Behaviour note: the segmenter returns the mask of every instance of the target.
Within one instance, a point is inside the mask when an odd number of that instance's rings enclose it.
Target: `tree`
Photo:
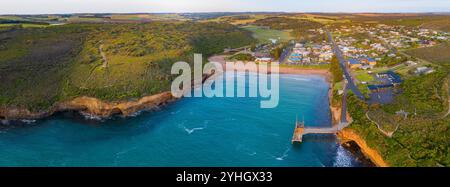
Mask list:
[[[333,82],[335,83],[339,82],[343,80],[343,73],[339,63],[339,61],[335,54],[332,58],[330,66],[330,71],[332,74],[333,78]]]
[[[275,60],[278,60],[280,58],[282,51],[283,50],[279,47],[276,48],[272,50],[272,54]]]

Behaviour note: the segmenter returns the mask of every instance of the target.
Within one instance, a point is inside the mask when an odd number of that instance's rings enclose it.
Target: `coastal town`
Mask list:
[[[292,68],[309,69],[311,73],[318,69],[323,69],[333,72],[333,63],[338,63],[342,73],[342,79],[331,80],[331,109],[334,116],[338,116],[335,125],[330,128],[319,128],[309,127],[301,122],[296,122],[292,142],[295,143],[302,142],[303,136],[309,134],[340,134],[345,137],[354,135],[348,135],[347,127],[354,121],[355,106],[354,101],[347,101],[350,94],[371,108],[358,120],[369,120],[360,125],[374,124],[379,132],[385,137],[390,138],[399,133],[399,128],[412,122],[408,121],[417,120],[421,113],[419,107],[399,104],[399,97],[404,97],[405,92],[410,92],[411,80],[426,80],[442,71],[443,66],[424,57],[418,57],[415,51],[419,51],[435,48],[444,53],[447,51],[439,48],[445,47],[450,40],[450,33],[446,31],[392,24],[356,23],[358,24],[343,24],[331,25],[303,30],[300,39],[282,40],[278,34],[267,37],[256,47],[248,47],[234,52],[249,55],[244,59],[228,59],[240,61],[254,61],[258,63],[278,63],[282,69]],[[370,159],[375,160],[378,166],[388,166],[378,154],[372,154]],[[395,110],[390,108],[392,115],[379,108],[387,108],[396,104]],[[277,26],[272,27],[261,27],[262,32],[269,32]],[[446,104],[444,97],[438,96],[440,104]],[[423,86],[419,84],[419,89],[429,89]],[[368,147],[360,141],[358,145]],[[348,117],[347,110],[353,115]],[[444,112],[443,119],[449,114]],[[354,141],[359,138],[352,137]],[[438,90],[439,86],[433,89]]]
[[[153,166],[207,165],[212,166],[230,165],[304,166],[450,166],[448,154],[449,87],[450,16],[446,14],[353,13],[213,12],[209,13],[97,13],[25,15],[0,15],[0,133],[0,142],[5,150],[15,150],[0,155],[0,165],[78,165],[82,163],[110,166],[148,165]],[[174,64],[183,61],[187,70],[197,62],[200,53],[202,62],[240,62],[234,68],[264,67],[265,63],[278,65],[279,75],[270,70],[243,76],[226,67],[227,74],[222,85],[211,78],[222,78],[217,71],[204,71],[189,77],[189,70],[174,72]],[[196,96],[191,98],[175,96],[172,88],[192,88],[188,84],[197,81],[184,81],[177,87],[179,76],[188,79],[201,77],[201,83],[220,92],[219,86],[229,86],[238,92],[237,97],[229,98]],[[247,90],[264,90],[264,85],[274,93],[264,95],[260,92],[256,98],[247,98]],[[266,98],[276,100],[277,105],[272,108],[261,107]],[[318,154],[308,149],[309,145],[329,148]],[[271,83],[263,85],[261,78],[251,79],[253,75],[264,76]],[[180,147],[194,147],[197,149],[177,149]],[[238,96],[242,89],[246,97]],[[46,154],[35,154],[43,149]],[[85,150],[83,155],[79,155],[79,150]],[[279,87],[271,84],[279,81]],[[72,149],[75,141],[78,149]]]
[[[395,94],[399,90],[395,89],[402,83],[402,76],[417,76],[429,74],[434,72],[433,65],[422,61],[408,55],[401,51],[422,48],[432,47],[450,41],[450,33],[428,29],[400,26],[380,24],[360,24],[349,26],[344,25],[332,28],[321,28],[307,30],[310,32],[320,35],[325,35],[327,29],[329,29],[335,41],[345,60],[344,67],[348,68],[350,76],[355,85],[363,95],[369,102],[384,104],[392,102]],[[290,40],[288,43],[281,44],[278,38],[269,38],[266,42],[256,47],[253,51],[247,48],[243,51],[236,51],[240,53],[250,54],[256,63],[264,62],[268,63],[277,62],[281,65],[312,67],[330,64],[334,54],[333,47],[329,40],[324,40],[320,42]],[[274,55],[274,50],[281,51],[281,54]],[[343,89],[338,92],[343,94]]]

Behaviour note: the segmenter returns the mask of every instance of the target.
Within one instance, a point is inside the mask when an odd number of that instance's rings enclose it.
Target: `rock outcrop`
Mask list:
[[[346,128],[339,132],[338,131],[338,135],[341,140],[345,142],[346,141],[353,141],[359,146],[362,151],[373,163],[379,167],[389,167],[389,165],[382,157],[380,153],[376,150],[368,146],[365,140],[358,135],[354,130],[347,128]]]
[[[106,118],[114,115],[129,116],[141,110],[149,110],[154,109],[177,100],[169,91],[157,94],[143,97],[136,101],[117,102],[111,103],[103,101],[99,99],[85,96],[76,98],[69,101],[61,102],[57,103],[47,111],[33,112],[25,108],[0,108],[0,119],[10,120],[27,119],[41,119],[52,115],[57,112],[72,111],[77,111],[102,118]]]

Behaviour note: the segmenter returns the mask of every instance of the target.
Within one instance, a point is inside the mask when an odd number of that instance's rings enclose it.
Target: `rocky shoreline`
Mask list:
[[[345,129],[344,129],[338,133],[338,137],[340,138],[344,145],[348,142],[352,142],[356,143],[356,144],[364,155],[370,159],[377,167],[389,167],[389,164],[385,161],[384,160],[381,155],[377,150],[373,149],[367,145],[366,141],[361,137],[353,130],[348,128],[347,128]]]
[[[28,121],[37,120],[49,117],[60,112],[78,112],[84,115],[89,116],[94,119],[104,119],[116,116],[129,117],[141,111],[157,109],[181,98],[174,97],[170,91],[166,91],[156,94],[142,97],[136,101],[109,102],[103,101],[97,98],[85,96],[81,96],[68,101],[56,102],[50,109],[43,111],[33,112],[26,108],[16,107],[0,107],[0,125],[5,121]],[[201,81],[203,83],[210,77],[214,75],[214,73],[209,74],[204,74]],[[193,80],[192,82],[193,87],[197,86]]]
[[[29,121],[47,118],[59,112],[78,112],[95,119],[103,119],[115,116],[129,117],[138,112],[145,110],[150,110],[158,108],[180,99],[173,96],[169,90],[158,94],[143,97],[136,101],[111,102],[103,101],[97,98],[85,96],[81,96],[68,101],[57,102],[47,110],[43,111],[30,111],[29,109],[21,107],[0,107],[0,122],[5,121]],[[280,74],[314,74],[323,76],[329,81],[330,75],[327,70],[312,70],[306,69],[286,68],[280,67]],[[202,81],[203,82],[214,74],[214,73],[208,75],[204,75]],[[258,70],[250,70],[254,72]]]
[[[96,98],[83,96],[82,97],[78,97],[69,101],[61,102],[55,104],[48,111],[32,112],[25,108],[0,108],[0,119],[5,120],[35,120],[49,117],[56,113],[61,112],[76,111],[100,118],[107,118],[116,115],[124,116],[126,117],[143,110],[150,110],[167,104],[175,101],[179,98],[172,96],[171,92],[163,92],[158,94],[143,97],[137,101],[115,102],[106,102]]]
[[[173,96],[169,90],[158,94],[143,97],[136,101],[114,102],[106,102],[96,98],[84,96],[73,99],[69,101],[61,102],[55,104],[48,111],[32,112],[25,108],[12,108],[0,107],[0,120],[36,120],[49,117],[59,112],[77,112],[93,117],[91,118],[103,119],[115,116],[129,117],[141,111],[156,109],[180,99]],[[384,167],[388,166],[379,153],[368,146],[363,139],[350,129],[345,129],[338,133],[338,137],[341,139],[341,144],[349,150],[358,150],[370,159],[374,165]],[[330,110],[332,121],[332,125],[336,125],[341,119],[341,108],[332,106],[331,102],[333,96],[331,84],[331,76],[328,70],[290,68],[284,67],[280,67],[280,74],[295,74],[318,75],[325,77],[330,86],[329,91]],[[205,75],[203,78],[203,82],[208,78],[213,75]],[[361,154],[354,154],[359,158],[365,160],[361,156]],[[355,144],[348,144],[349,141],[353,141]],[[347,114],[348,118],[351,117]]]
[[[352,131],[351,129],[347,128],[341,132],[337,134],[338,137],[342,146],[354,154],[354,156],[365,163],[369,166],[387,167],[388,165],[377,151],[369,147],[361,137],[356,134],[351,134],[350,137],[348,132]],[[332,80],[331,74],[328,70],[324,69],[303,69],[287,67],[279,67],[279,74],[295,74],[312,75],[316,75],[323,76],[330,85],[328,93],[329,99],[329,107],[331,115],[332,121],[332,125],[336,125],[340,122],[341,118],[342,110],[340,106],[332,106],[332,101],[333,97],[331,80]],[[347,119],[351,120],[351,115],[347,112]],[[257,70],[247,70],[245,71],[257,72]],[[239,69],[235,69],[238,71],[243,71],[245,70]],[[352,141],[355,143],[349,144],[348,142]],[[271,73],[269,69],[268,73]]]
[[[350,141],[352,140],[344,142],[341,144],[343,148],[347,150],[353,155],[354,155],[359,162],[363,163],[364,166],[373,167],[377,167],[377,165],[369,158],[368,158],[358,144],[354,141]]]
[[[352,130],[348,127],[337,133],[337,137],[339,138],[341,146],[348,150],[360,161],[369,167],[373,166],[382,167],[386,167],[388,166],[379,153],[375,150],[369,147],[366,143],[364,139],[363,139]],[[338,124],[341,120],[342,116],[342,108],[339,106],[332,106],[333,94],[333,90],[330,78],[327,78],[328,82],[330,86],[328,94],[329,96],[329,104],[333,126]],[[347,111],[346,117],[351,123],[351,116]]]

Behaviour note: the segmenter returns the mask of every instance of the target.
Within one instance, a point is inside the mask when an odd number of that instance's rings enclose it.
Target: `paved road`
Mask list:
[[[333,46],[333,50],[337,57],[340,62],[340,65],[344,73],[345,77],[347,81],[347,88],[351,90],[359,99],[364,100],[366,100],[365,99],[364,95],[360,92],[353,80],[346,65],[346,62],[344,58],[343,57],[342,53],[339,48],[336,44],[332,37],[331,33],[328,31],[327,30],[327,34],[329,38],[329,39]]]
[[[290,55],[293,47],[290,43],[284,50],[281,55],[279,59],[279,63],[282,64],[287,62],[287,59]]]
[[[327,30],[327,34],[331,43],[333,46],[333,50],[338,59],[340,63],[341,68],[347,81],[346,82],[344,88],[344,93],[342,103],[341,123],[338,125],[344,125],[348,124],[348,121],[346,117],[347,111],[347,104],[346,106],[348,89],[352,90],[352,91],[359,99],[364,100],[366,100],[365,99],[364,95],[360,92],[353,80],[346,65],[346,61],[343,57],[342,53],[339,48],[336,44],[332,37],[331,33]]]

